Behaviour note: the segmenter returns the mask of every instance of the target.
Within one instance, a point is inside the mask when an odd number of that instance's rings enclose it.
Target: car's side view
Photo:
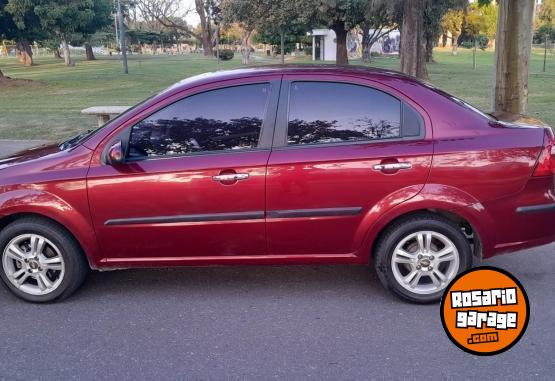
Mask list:
[[[252,68],[193,77],[177,84],[114,119],[101,128],[61,143],[26,151],[0,161],[0,278],[13,293],[27,301],[42,302],[64,299],[81,285],[89,268],[101,270],[140,267],[246,264],[373,264],[383,285],[408,301],[436,302],[451,279],[483,258],[555,241],[555,139],[551,128],[536,120],[514,115],[486,115],[459,100],[403,74],[357,67],[292,66]]]

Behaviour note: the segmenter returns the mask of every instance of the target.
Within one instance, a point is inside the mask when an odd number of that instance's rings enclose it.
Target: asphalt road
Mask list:
[[[12,140],[0,139],[0,157],[3,157],[19,151],[41,145],[46,143],[48,141],[42,140]]]
[[[363,267],[333,266],[183,268],[167,270],[132,270],[91,274],[83,288],[66,302],[49,305],[28,304],[13,297],[4,288],[0,288],[0,379],[89,380],[140,380],[309,379],[488,379],[553,379],[555,370],[554,346],[555,342],[555,244],[495,258],[484,263],[506,269],[517,276],[527,290],[531,304],[531,317],[527,332],[518,344],[509,351],[494,357],[478,357],[462,352],[449,341],[442,329],[438,305],[419,306],[401,302],[383,290],[374,274]]]
[[[527,332],[519,343],[508,352],[492,357],[472,356],[456,348],[447,338],[441,326],[438,305],[421,306],[404,303],[384,291],[373,273],[364,267],[332,266],[182,268],[167,270],[134,270],[91,274],[83,288],[66,302],[49,305],[34,305],[19,301],[0,286],[0,380],[88,380],[139,379],[143,380],[302,379],[489,379],[553,379],[555,371],[555,327],[555,244],[495,258],[483,263],[503,268],[517,276],[527,290],[531,304],[531,317]],[[0,141],[0,156],[41,142]]]

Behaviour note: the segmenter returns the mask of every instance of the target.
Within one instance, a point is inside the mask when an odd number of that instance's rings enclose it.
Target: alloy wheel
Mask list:
[[[417,231],[406,236],[396,245],[391,258],[391,264],[394,277],[398,284],[410,292],[423,295],[435,293],[444,289],[458,272],[460,264],[459,253],[454,243],[446,236],[434,231]]]
[[[2,258],[2,262],[3,270],[9,281],[19,290],[30,295],[45,295],[51,293],[59,287],[65,275],[65,263],[62,255],[58,247],[45,237],[38,234],[23,234],[15,237],[5,247]]]

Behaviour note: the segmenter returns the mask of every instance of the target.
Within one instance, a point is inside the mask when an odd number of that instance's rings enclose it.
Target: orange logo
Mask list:
[[[492,267],[479,267],[459,274],[449,285],[446,289],[442,299],[440,312],[443,326],[449,338],[461,349],[474,355],[493,355],[506,351],[519,341],[524,333],[528,324],[530,311],[528,298],[524,289],[518,280],[514,276],[503,270]]]

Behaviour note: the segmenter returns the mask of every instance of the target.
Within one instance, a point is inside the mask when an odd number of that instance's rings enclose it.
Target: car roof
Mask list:
[[[186,78],[174,84],[164,91],[164,93],[171,90],[179,90],[208,83],[241,78],[268,75],[297,74],[308,74],[339,75],[365,77],[386,77],[392,79],[399,79],[404,81],[422,83],[413,77],[397,71],[357,65],[349,65],[341,66],[326,64],[287,64],[285,65],[265,65],[206,73]]]

